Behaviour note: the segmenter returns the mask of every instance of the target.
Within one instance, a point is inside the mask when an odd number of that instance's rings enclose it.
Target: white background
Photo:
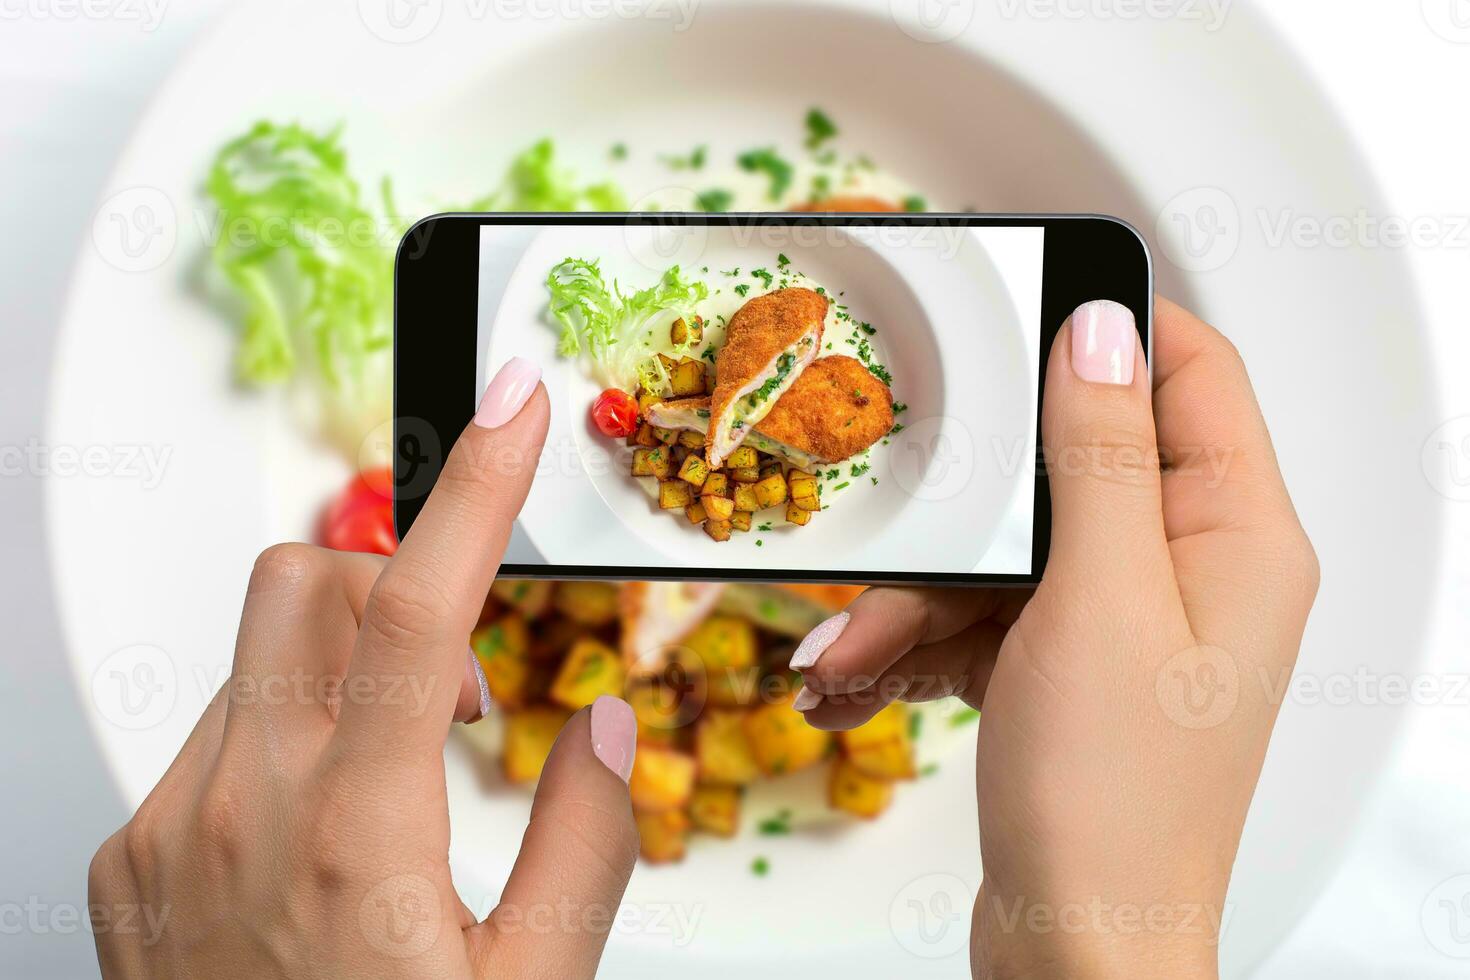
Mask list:
[[[64,5],[37,0],[0,0],[0,264],[0,365],[0,446],[22,446],[41,435],[52,344],[72,259],[90,224],[98,189],[154,88],[224,0],[180,0],[166,7],[158,30],[145,34],[137,21],[60,19]],[[0,598],[6,635],[0,646],[0,761],[6,804],[0,811],[0,904],[82,904],[85,871],[92,849],[127,817],[80,719],[49,594],[38,482],[12,477],[0,481],[0,509],[6,516]],[[1470,961],[1447,959],[1424,941],[1420,909],[1436,883],[1470,869],[1470,713],[1462,707],[1401,708],[1414,716],[1347,862],[1320,903],[1260,973],[1267,977],[1450,977],[1470,974]],[[1380,180],[1393,215],[1449,220],[1470,214],[1470,132],[1463,107],[1470,88],[1470,42],[1470,33],[1432,30],[1453,7],[1470,24],[1470,4],[1460,0],[1410,0],[1348,5],[1332,0],[1296,0],[1267,7],[1355,132]],[[1436,337],[1446,419],[1470,414],[1470,330],[1470,250],[1462,244],[1412,252],[1428,317]],[[96,971],[89,936],[66,926],[22,929],[0,920],[0,973],[11,977],[84,976]],[[1459,611],[1433,641],[1431,672],[1465,673],[1470,645],[1470,503],[1455,506],[1441,599]],[[1364,616],[1394,615],[1394,610],[1373,608],[1365,598]],[[1364,520],[1393,521],[1391,513],[1364,515]]]

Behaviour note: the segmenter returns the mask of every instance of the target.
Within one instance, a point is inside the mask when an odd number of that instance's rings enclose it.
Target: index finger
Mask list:
[[[487,388],[475,416],[456,442],[431,494],[399,548],[372,588],[342,693],[342,709],[337,732],[350,744],[361,741],[374,754],[401,748],[437,756],[441,752],[464,675],[468,640],[499,566],[514,521],[527,496],[546,435],[550,406],[536,364],[514,357],[501,368]]]

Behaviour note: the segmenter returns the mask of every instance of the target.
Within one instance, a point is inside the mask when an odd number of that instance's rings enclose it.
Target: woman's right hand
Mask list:
[[[810,723],[825,730],[855,727],[893,699],[924,700],[954,694],[982,711],[976,779],[985,877],[972,919],[972,965],[977,977],[1214,976],[1230,871],[1279,705],[1270,695],[1289,678],[1318,584],[1317,560],[1289,499],[1243,363],[1227,339],[1183,309],[1159,299],[1152,388],[1130,311],[1109,302],[1086,304],[1072,315],[1050,351],[1042,422],[1053,508],[1053,533],[1044,580],[1035,592],[876,588],[813,632],[793,659],[808,689],[798,701]]]

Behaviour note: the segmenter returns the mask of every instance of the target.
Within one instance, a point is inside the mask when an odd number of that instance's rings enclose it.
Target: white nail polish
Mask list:
[[[790,668],[798,670],[807,669],[815,665],[820,657],[831,644],[836,641],[850,621],[850,613],[843,611],[833,616],[817,626],[802,640],[790,659]]]
[[[824,700],[823,695],[809,688],[803,687],[796,695],[793,701],[793,708],[801,713],[816,707]]]

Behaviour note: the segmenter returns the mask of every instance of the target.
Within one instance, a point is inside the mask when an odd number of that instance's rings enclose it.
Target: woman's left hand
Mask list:
[[[605,697],[570,718],[546,764],[518,859],[495,910],[482,922],[459,899],[451,878],[443,748],[452,720],[476,720],[488,707],[482,675],[467,645],[540,455],[548,420],[548,400],[536,368],[516,358],[500,371],[448,460],[438,484],[396,555],[390,560],[293,545],[273,547],[258,559],[246,596],[230,682],[217,694],[166,774],[129,823],[102,846],[89,873],[90,902],[110,907],[132,906],[162,925],[155,936],[98,934],[99,960],[106,977],[535,976],[593,977],[635,860],[638,841],[626,783],[634,758],[634,719],[625,702]]]

